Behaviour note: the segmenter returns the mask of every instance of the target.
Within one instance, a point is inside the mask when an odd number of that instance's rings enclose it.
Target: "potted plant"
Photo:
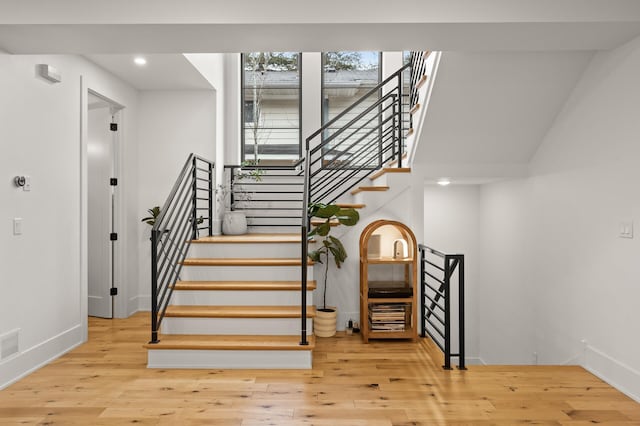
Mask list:
[[[141,221],[153,227],[154,226],[159,215],[161,210],[159,206],[155,206],[147,210],[149,216],[142,218]],[[205,217],[201,216],[196,219],[196,225],[202,224],[204,222],[204,218]],[[200,231],[196,230],[196,238],[200,237],[199,236],[199,232]],[[162,232],[166,233],[169,232],[169,229],[166,229]],[[192,221],[192,217],[189,217],[188,221]]]
[[[235,208],[243,206],[243,203],[251,201],[253,193],[244,189],[241,185],[243,180],[249,179],[259,183],[262,180],[263,170],[256,168],[252,168],[247,171],[240,170],[234,177],[233,182],[229,185],[220,185],[216,186],[217,202],[226,207],[222,216],[222,233],[230,235],[239,235],[247,232],[247,223],[244,211],[236,211]],[[253,166],[257,163],[251,161],[246,161],[242,163],[242,167]],[[231,200],[231,195],[233,195],[233,203]],[[236,172],[232,168],[232,173]]]
[[[141,221],[153,227],[155,224],[157,218],[160,214],[160,207],[158,206],[151,207],[153,208],[147,210],[150,216],[142,218]]]
[[[335,335],[337,311],[336,307],[327,306],[326,300],[327,292],[327,282],[330,258],[333,257],[336,267],[340,268],[347,257],[347,253],[341,241],[336,237],[331,235],[332,223],[336,221],[345,226],[353,226],[359,222],[359,213],[354,208],[341,208],[335,204],[312,203],[309,207],[309,216],[325,220],[308,233],[308,239],[321,237],[319,248],[308,253],[310,259],[324,265],[324,282],[322,308],[318,309],[314,323],[314,334],[319,337],[329,337]]]

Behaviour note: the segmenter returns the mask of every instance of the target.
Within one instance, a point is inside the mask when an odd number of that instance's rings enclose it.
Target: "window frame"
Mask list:
[[[255,52],[240,53],[240,121],[239,125],[240,129],[240,162],[250,161],[254,160],[246,158],[246,152],[245,145],[246,141],[245,134],[246,128],[245,123],[249,122],[245,120],[246,116],[246,103],[255,101],[245,99],[245,57],[247,53],[253,53]],[[302,97],[303,93],[302,52],[286,52],[297,54],[298,88],[298,148],[297,159],[292,161],[298,161],[302,156]],[[290,159],[280,159],[274,158],[267,161],[276,161],[288,162]],[[256,117],[252,117],[254,121],[248,123],[254,123]]]
[[[326,57],[327,51],[322,51],[321,55],[321,106],[320,110],[321,127],[325,126],[330,121],[329,116],[329,101],[328,97],[325,97],[325,91],[326,87],[325,82],[325,75]],[[383,51],[377,51],[378,55],[378,80],[376,85],[379,85],[383,80]],[[321,140],[324,142],[325,138],[329,136],[329,128],[322,130]],[[378,155],[380,164],[382,164],[382,158],[381,147],[378,148],[380,154]],[[378,96],[380,97],[383,95],[382,88],[378,89]],[[345,167],[349,169],[353,169],[357,167]],[[324,148],[323,148],[322,155],[324,159]],[[360,51],[363,52],[375,52],[373,51]]]

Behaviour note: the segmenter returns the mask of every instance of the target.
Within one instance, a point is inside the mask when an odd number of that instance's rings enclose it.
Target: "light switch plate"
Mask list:
[[[628,238],[632,239],[633,237],[633,222],[631,221],[622,221],[624,222],[620,222],[619,231],[619,237],[622,238]]]
[[[31,180],[30,176],[25,176],[25,184],[23,187],[23,191],[27,192],[31,190]]]
[[[16,235],[21,235],[22,233],[22,218],[14,218],[13,221],[13,234]]]

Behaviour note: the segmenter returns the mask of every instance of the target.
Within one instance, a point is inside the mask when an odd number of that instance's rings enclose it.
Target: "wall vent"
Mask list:
[[[0,336],[0,361],[6,359],[15,354],[19,353],[19,329],[16,329]]]

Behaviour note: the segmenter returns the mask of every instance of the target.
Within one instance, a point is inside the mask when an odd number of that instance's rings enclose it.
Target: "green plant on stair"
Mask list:
[[[347,253],[342,243],[337,237],[330,235],[332,226],[332,222],[338,222],[342,225],[349,226],[353,226],[359,222],[359,214],[354,208],[341,208],[335,204],[312,203],[309,207],[308,216],[325,220],[308,233],[308,239],[310,240],[316,237],[322,237],[321,243],[321,247],[308,253],[308,257],[313,261],[323,264],[325,268],[324,275],[323,304],[323,310],[327,310],[326,300],[327,288],[327,280],[330,256],[333,256],[337,268],[341,267],[347,257]]]

